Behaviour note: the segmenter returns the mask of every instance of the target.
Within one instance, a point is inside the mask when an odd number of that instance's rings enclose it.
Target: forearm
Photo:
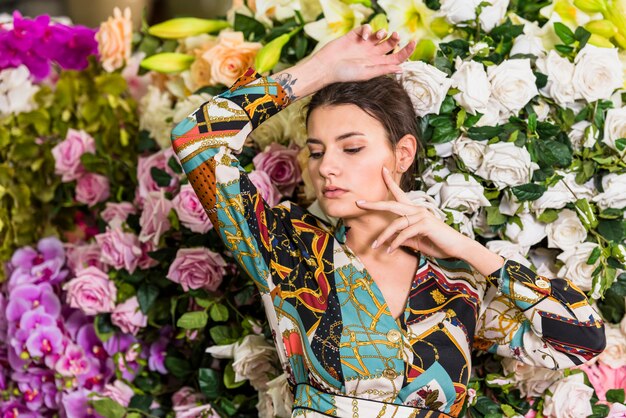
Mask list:
[[[282,86],[291,102],[314,93],[323,87],[328,83],[324,76],[324,70],[316,61],[314,57],[309,57],[294,66],[281,71],[270,76]]]
[[[485,277],[491,274],[499,269],[503,266],[505,261],[504,258],[494,253],[475,240],[468,238],[467,244],[462,256],[460,258],[464,260]]]

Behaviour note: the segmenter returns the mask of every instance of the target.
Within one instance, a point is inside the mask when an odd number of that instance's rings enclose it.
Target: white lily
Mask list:
[[[364,20],[368,18],[373,12],[373,10],[361,4],[352,4],[348,5],[338,0],[320,0],[324,16],[322,19],[304,25],[304,30],[307,35],[319,42],[313,51],[315,52],[327,43],[335,39],[340,37],[356,27],[360,26]]]
[[[425,4],[423,0],[379,0],[378,3],[385,11],[389,20],[389,32],[395,31],[399,34],[401,39],[407,42],[412,39],[437,38],[432,30],[431,25],[436,16],[436,12],[428,8]]]

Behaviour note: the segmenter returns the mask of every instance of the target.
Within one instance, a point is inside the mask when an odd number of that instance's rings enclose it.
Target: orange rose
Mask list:
[[[253,42],[246,42],[242,32],[222,31],[216,41],[208,43],[207,47],[195,50],[196,59],[192,65],[190,70],[191,72],[192,90],[205,86],[220,83],[230,87],[249,67],[253,66],[254,60],[257,53],[262,47],[261,43]]]
[[[130,58],[131,52],[132,28],[131,12],[129,7],[125,7],[123,15],[119,8],[115,6],[113,14],[107,21],[102,23],[96,37],[98,44],[100,59],[103,67],[106,71],[111,72],[123,66],[125,62]]]

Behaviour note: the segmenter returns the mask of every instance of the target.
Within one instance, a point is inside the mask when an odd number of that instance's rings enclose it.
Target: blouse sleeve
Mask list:
[[[551,279],[538,275],[527,267],[513,260],[507,259],[502,267],[486,277],[489,283],[480,311],[474,342],[476,348],[521,361],[528,364],[553,369],[561,369],[581,364],[600,354],[605,346],[604,324],[596,311],[591,307],[585,294],[568,280],[557,278]]]
[[[266,120],[289,104],[281,85],[269,77],[262,77],[251,67],[226,91],[213,97],[176,126],[172,132],[172,145],[190,182],[207,214],[228,250],[232,252],[238,263],[256,283],[262,293],[269,292],[268,283],[271,266],[286,264],[284,257],[290,256],[287,251],[281,252],[279,261],[273,253],[280,236],[287,236],[291,225],[287,208],[278,206],[273,209],[269,207],[248,177],[234,154],[240,152],[249,133]]]

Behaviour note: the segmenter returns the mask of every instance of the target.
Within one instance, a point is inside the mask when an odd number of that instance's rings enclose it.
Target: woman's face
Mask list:
[[[356,205],[355,201],[361,199],[374,201],[390,199],[390,194],[382,176],[382,166],[387,167],[392,173],[395,169],[395,156],[382,124],[353,103],[318,107],[311,112],[307,125],[308,135],[307,145],[310,153],[308,169],[314,188],[316,196],[322,208],[327,215],[345,219],[366,213]]]

